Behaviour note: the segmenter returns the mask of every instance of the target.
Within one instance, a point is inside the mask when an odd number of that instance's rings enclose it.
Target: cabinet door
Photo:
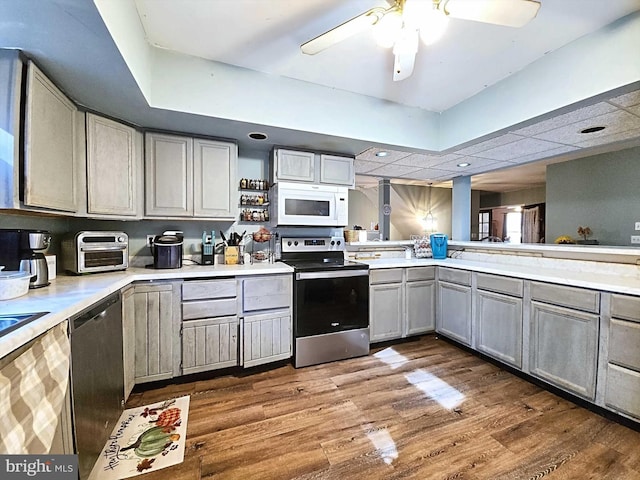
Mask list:
[[[135,330],[136,326],[135,321],[135,301],[134,288],[130,287],[122,292],[122,307],[123,347],[123,359],[124,381],[124,400],[128,398],[135,384],[135,351],[136,347],[135,342]]]
[[[403,283],[397,283],[395,284],[379,284],[370,286],[370,338],[371,342],[401,338],[403,333],[402,329],[403,309]]]
[[[182,321],[182,374],[187,374],[234,366],[238,366],[238,317],[234,316],[220,317],[198,320]]]
[[[88,113],[86,118],[87,126],[87,206],[89,214],[100,214],[120,216],[135,216],[139,214],[138,207],[137,195],[143,193],[138,185],[140,159],[136,141],[138,134],[135,129],[111,120]]]
[[[232,143],[198,139],[193,139],[194,173],[194,216],[222,219],[236,219],[238,202],[236,184],[237,146]]]
[[[599,326],[597,315],[538,302],[531,301],[531,338],[530,355],[531,373],[553,384],[592,401],[595,396]]]
[[[243,367],[248,367],[284,359],[290,358],[292,354],[292,318],[289,309],[266,314],[245,316],[243,320]]]
[[[453,284],[440,281],[438,285],[439,321],[438,331],[466,345],[471,345],[471,287],[463,285]]]
[[[476,308],[478,335],[477,349],[495,358],[518,368],[522,368],[522,299],[500,294],[478,290],[476,298]]]
[[[191,138],[153,133],[146,133],[145,141],[145,214],[149,216],[174,217],[193,217],[193,142]]]
[[[413,335],[433,331],[435,328],[435,305],[436,301],[435,290],[435,280],[428,281],[408,282],[405,285],[406,313],[406,335]]]
[[[25,172],[24,203],[28,206],[42,207],[70,212],[78,212],[77,196],[78,184],[76,175],[79,168],[77,153],[75,149],[76,127],[75,123],[76,107],[58,88],[53,85],[33,63],[29,62],[27,89],[25,136]]]
[[[354,160],[351,158],[323,154],[320,157],[320,183],[344,185],[353,187],[355,183],[354,166]]]
[[[306,152],[286,150],[280,149],[276,151],[276,162],[275,169],[277,181],[287,180],[311,182],[315,181],[315,156],[313,152]]]
[[[135,381],[139,383],[169,378],[173,377],[173,365],[174,339],[177,335],[174,331],[174,324],[177,320],[175,313],[178,300],[174,292],[174,286],[170,283],[160,284],[136,285],[134,297],[135,323]]]

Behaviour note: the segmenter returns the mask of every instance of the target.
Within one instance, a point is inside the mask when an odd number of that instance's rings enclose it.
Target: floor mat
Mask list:
[[[187,424],[190,396],[184,396],[179,398],[125,410],[121,416],[94,467],[88,480],[114,480],[127,478],[181,463],[184,457]]]

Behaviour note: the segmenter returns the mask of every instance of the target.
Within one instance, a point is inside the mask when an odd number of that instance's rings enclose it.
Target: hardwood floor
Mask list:
[[[604,418],[540,388],[431,335],[409,342],[375,350],[367,357],[296,369],[289,365],[263,372],[239,376],[229,376],[154,389],[131,395],[128,408],[187,394],[191,395],[185,459],[182,464],[138,477],[146,479],[398,479],[601,479],[640,479],[640,433]]]

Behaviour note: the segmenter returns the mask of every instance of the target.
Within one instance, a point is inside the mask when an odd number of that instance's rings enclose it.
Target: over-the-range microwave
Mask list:
[[[275,185],[272,197],[273,207],[271,211],[274,218],[275,225],[282,226],[346,226],[348,221],[348,188],[341,186],[310,184],[287,182],[280,182]]]

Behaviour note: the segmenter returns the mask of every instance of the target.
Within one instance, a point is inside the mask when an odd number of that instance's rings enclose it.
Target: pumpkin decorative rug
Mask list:
[[[94,466],[89,480],[114,480],[127,478],[181,463],[184,457],[186,430],[190,397],[186,396],[179,398],[125,410],[121,416]]]

